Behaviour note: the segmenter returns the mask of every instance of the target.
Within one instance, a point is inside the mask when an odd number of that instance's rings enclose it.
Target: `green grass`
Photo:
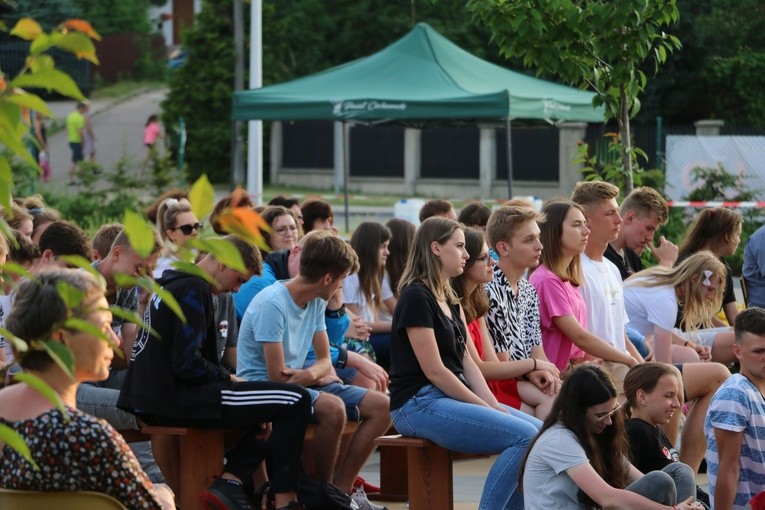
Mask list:
[[[124,80],[113,84],[106,85],[95,90],[91,93],[90,100],[109,99],[118,99],[131,96],[147,88],[154,87],[154,88],[164,86],[163,82],[159,81],[138,81]]]

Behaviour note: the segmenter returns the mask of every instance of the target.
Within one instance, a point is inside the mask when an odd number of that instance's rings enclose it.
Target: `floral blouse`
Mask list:
[[[0,487],[19,490],[52,491],[93,491],[109,494],[130,509],[160,509],[159,505],[153,497],[153,486],[129,447],[120,434],[104,421],[72,408],[68,408],[67,416],[57,409],[52,409],[33,419],[11,422],[0,418],[0,423],[12,428],[24,438],[39,469],[35,470],[22,456],[8,445],[4,445],[0,458]]]

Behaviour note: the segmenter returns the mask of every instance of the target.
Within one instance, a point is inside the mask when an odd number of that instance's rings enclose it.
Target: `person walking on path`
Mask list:
[[[147,120],[143,132],[143,143],[147,149],[147,153],[142,166],[143,171],[147,168],[149,162],[156,153],[156,142],[162,137],[161,130],[157,114],[151,114]]]
[[[76,174],[79,162],[83,160],[83,140],[85,129],[85,115],[88,110],[88,105],[82,102],[78,102],[75,110],[70,113],[66,118],[66,127],[68,135],[68,140],[72,155],[68,174],[69,176],[69,185],[77,185]]]

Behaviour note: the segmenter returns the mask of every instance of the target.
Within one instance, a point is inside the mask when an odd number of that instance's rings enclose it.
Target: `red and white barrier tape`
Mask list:
[[[693,207],[697,208],[716,207],[739,208],[765,208],[765,201],[668,201],[668,205],[671,207]]]

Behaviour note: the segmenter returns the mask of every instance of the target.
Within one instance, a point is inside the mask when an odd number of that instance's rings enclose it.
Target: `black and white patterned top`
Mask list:
[[[526,278],[521,278],[518,283],[518,296],[513,295],[512,288],[505,275],[498,265],[494,265],[494,280],[486,285],[486,289],[489,299],[489,310],[486,316],[488,329],[496,352],[508,352],[511,360],[530,359],[532,347],[540,345],[542,340],[540,324],[539,307],[539,299],[536,291]]]

